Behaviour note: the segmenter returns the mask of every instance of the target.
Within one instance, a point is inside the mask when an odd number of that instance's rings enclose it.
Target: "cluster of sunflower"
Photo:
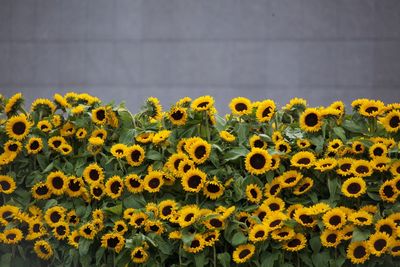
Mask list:
[[[230,103],[231,113],[223,117],[218,116],[213,97],[182,98],[168,110],[163,110],[157,98],[149,97],[140,112],[133,115],[122,104],[104,103],[97,97],[72,92],[64,95],[55,94],[53,99],[38,99],[33,102],[29,111],[25,110],[23,96],[19,93],[9,98],[0,97],[0,266],[7,266],[109,266],[232,266],[339,266],[361,264],[368,266],[394,265],[400,254],[400,164],[399,153],[400,103],[386,104],[376,100],[358,99],[352,102],[353,112],[346,114],[343,102],[337,101],[326,107],[309,107],[304,99],[295,98],[279,110],[270,99],[255,102],[243,97],[233,98]]]

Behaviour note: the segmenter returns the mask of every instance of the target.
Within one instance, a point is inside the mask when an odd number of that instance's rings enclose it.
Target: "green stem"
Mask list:
[[[216,251],[216,247],[214,243],[213,248],[213,257],[214,267],[217,267],[217,262]]]
[[[206,111],[204,111],[203,116],[204,120],[205,118],[206,128],[207,139],[208,143],[210,141],[210,137],[209,124],[208,116]]]
[[[182,259],[181,255],[182,249],[182,244],[180,244],[179,247],[179,266],[182,266]]]

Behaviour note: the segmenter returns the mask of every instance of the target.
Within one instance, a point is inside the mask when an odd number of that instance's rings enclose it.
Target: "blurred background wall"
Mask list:
[[[313,105],[324,105],[341,98],[348,104],[354,99],[360,97],[378,98],[388,102],[400,101],[400,0],[166,0],[0,0],[0,92],[8,96],[20,91],[25,93],[28,104],[36,97],[52,97],[55,92],[75,91],[92,93],[106,100],[126,101],[131,111],[137,111],[147,96],[156,96],[167,106],[185,95],[193,97],[209,93],[216,98],[217,106],[223,113],[227,111],[230,98],[244,95],[254,100],[272,98],[281,106],[294,96],[304,97]]]

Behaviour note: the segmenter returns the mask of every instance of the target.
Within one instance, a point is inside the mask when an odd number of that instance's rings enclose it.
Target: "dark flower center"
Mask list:
[[[257,238],[261,238],[265,236],[265,231],[261,230],[261,231],[256,232],[255,237]]]
[[[202,108],[207,106],[209,103],[210,102],[201,102],[203,103],[199,103],[198,106],[198,107]]]
[[[394,193],[394,191],[392,187],[393,186],[387,185],[386,185],[383,190],[385,196],[389,198],[393,197]]]
[[[134,255],[134,257],[139,259],[143,258],[143,255],[141,250],[137,250]]]
[[[6,191],[10,189],[11,187],[10,183],[7,181],[1,181],[0,184],[0,188],[1,186],[2,190]]]
[[[103,193],[103,189],[99,187],[95,187],[94,189],[93,187],[93,194],[97,197],[101,196]]]
[[[271,107],[268,107],[264,109],[262,115],[263,119],[265,117],[268,117],[270,115],[271,111]]]
[[[311,114],[306,115],[305,120],[305,124],[310,127],[312,127],[318,124],[318,115],[314,113],[309,113]]]
[[[152,178],[149,182],[149,187],[153,189],[158,188],[160,184],[160,180],[157,178]]]
[[[97,170],[93,169],[91,171],[90,169],[89,175],[90,179],[94,181],[98,180],[100,177],[99,172]]]
[[[56,149],[57,148],[61,145],[61,141],[60,140],[57,140],[53,141],[53,145]]]
[[[335,234],[329,234],[327,237],[327,241],[330,243],[335,243],[337,239],[337,235]]]
[[[81,189],[81,185],[79,181],[74,179],[75,180],[70,180],[68,186],[71,191],[76,192],[77,192]]]
[[[15,152],[16,151],[18,150],[18,145],[14,143],[12,145],[11,143],[8,147],[8,150],[11,151]]]
[[[57,234],[62,236],[63,235],[67,234],[66,233],[66,227],[64,226],[58,226],[56,229]]]
[[[264,156],[264,155],[257,153],[253,155],[252,155],[250,159],[250,165],[255,169],[260,169],[264,168],[265,164],[266,164],[266,160]]]
[[[251,196],[255,199],[256,199],[258,195],[256,190],[255,190],[253,187],[250,191]]]
[[[50,214],[50,218],[53,223],[57,223],[61,218],[61,215],[57,212],[53,212]]]
[[[298,191],[301,192],[305,191],[311,184],[310,183],[306,183],[302,185],[301,186]]]
[[[301,164],[306,165],[310,163],[312,161],[310,159],[305,157],[306,158],[302,158],[298,160],[298,163]]]
[[[368,107],[365,111],[370,114],[374,112],[378,111],[378,108],[376,107]]]
[[[309,224],[313,222],[313,220],[311,216],[304,214],[302,215],[299,216],[299,217],[302,222],[306,224]]]
[[[13,133],[17,135],[21,135],[25,132],[26,128],[26,126],[24,122],[16,122],[12,127],[12,129]]]
[[[274,227],[278,225],[283,221],[280,220],[276,220],[270,223],[270,227]]]
[[[203,158],[204,157],[206,153],[206,149],[205,146],[201,145],[197,147],[194,152],[196,158],[199,159]]]
[[[251,251],[248,249],[243,249],[239,254],[239,259],[242,259],[251,254]]]
[[[39,148],[39,142],[36,140],[35,140],[31,142],[30,147],[31,150],[35,150]]]
[[[14,240],[16,238],[16,234],[12,233],[8,234],[7,233],[6,239],[10,240]]]
[[[380,232],[384,232],[391,236],[393,232],[393,229],[388,225],[382,225],[379,230]]]
[[[200,246],[200,241],[196,239],[192,241],[190,247],[192,248],[196,248]]]
[[[270,190],[270,194],[273,195],[275,195],[277,192],[280,186],[279,184],[274,184],[276,185],[271,186]]]
[[[201,183],[201,177],[197,175],[195,175],[190,177],[189,176],[188,183],[189,187],[192,188],[196,189]]]
[[[171,115],[172,118],[177,121],[181,120],[183,118],[184,114],[182,111],[178,110],[173,113]]]
[[[329,223],[332,225],[336,226],[340,224],[341,222],[342,221],[340,216],[336,215],[332,216],[329,220]]]
[[[235,109],[240,112],[248,109],[247,105],[243,103],[238,103],[235,105]]]
[[[379,239],[375,241],[373,245],[375,249],[375,250],[380,251],[384,249],[387,244],[386,240],[382,239]]]
[[[130,178],[129,183],[131,186],[131,187],[135,188],[139,188],[141,185],[141,183],[135,179],[131,179]]]
[[[273,203],[269,204],[269,207],[271,211],[275,211],[280,209],[280,205],[276,203]]]
[[[36,233],[40,232],[40,224],[36,223],[35,223],[32,228],[32,230],[35,234]]]
[[[373,154],[376,156],[381,156],[383,153],[383,149],[379,147],[378,147],[374,149]]]
[[[294,248],[300,245],[301,243],[302,242],[298,239],[294,239],[290,241],[287,243],[288,248],[289,247]]]
[[[136,225],[140,225],[144,222],[144,218],[139,218],[135,220],[135,223]]]
[[[162,212],[163,215],[166,216],[170,215],[172,212],[172,206],[165,206],[167,207],[163,207]]]
[[[351,167],[351,164],[349,163],[345,163],[341,165],[340,168],[343,172],[347,172]]]
[[[133,150],[130,155],[132,160],[132,161],[137,162],[138,162],[141,156],[141,152],[138,150]]]
[[[107,246],[111,248],[115,248],[119,243],[119,238],[117,237],[110,237],[112,238],[108,238],[107,241]]]
[[[48,187],[46,186],[48,185],[42,185],[38,187],[37,186],[36,193],[39,195],[46,195],[49,191]]]
[[[399,116],[396,116],[392,117],[389,121],[389,123],[390,127],[395,128],[399,127],[400,124],[400,120]]]
[[[178,159],[174,161],[174,165],[173,163],[175,169],[178,170],[179,165],[182,160],[183,159]]]
[[[96,116],[99,121],[103,121],[105,118],[105,111],[102,109],[101,109],[96,112]]]
[[[348,192],[351,194],[358,194],[356,193],[360,192],[361,188],[361,185],[358,183],[351,183],[347,188]]]
[[[264,211],[262,211],[257,215],[258,217],[261,221],[265,218],[266,214],[266,212]]]
[[[222,227],[222,222],[218,219],[214,218],[210,220],[210,225],[212,225],[212,226],[217,228]]]
[[[253,142],[254,146],[254,147],[259,148],[263,148],[264,146],[264,142],[261,140],[257,140]]]
[[[118,194],[120,190],[121,186],[121,183],[118,181],[114,181],[111,185],[111,192],[114,194]]]
[[[59,189],[58,190],[62,188],[64,184],[64,180],[60,177],[54,177],[52,180],[52,184],[55,189]]]
[[[360,166],[359,166],[356,168],[356,172],[362,174],[368,173],[369,169],[367,166],[362,165]]]
[[[195,214],[191,213],[186,215],[184,220],[187,222],[190,222],[191,220],[194,216],[194,215]]]
[[[213,193],[218,193],[220,191],[220,187],[221,186],[211,183],[206,186],[208,187],[206,187],[208,192]]]

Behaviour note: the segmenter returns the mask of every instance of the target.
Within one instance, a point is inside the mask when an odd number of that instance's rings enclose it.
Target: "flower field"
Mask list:
[[[55,94],[53,99],[36,99],[27,109],[22,94],[0,99],[0,266],[252,266],[265,267],[284,266],[399,266],[400,246],[400,162],[399,155],[400,103],[386,104],[378,100],[354,99],[347,114],[343,102],[337,101],[326,107],[309,107],[305,99],[295,98],[279,109],[273,100],[251,101],[241,96],[230,101],[230,114],[218,116],[212,96],[202,96],[195,99],[183,98],[169,108],[162,108],[157,98],[149,97],[138,114],[131,114],[124,104],[104,103],[97,97],[70,92],[64,95]]]

